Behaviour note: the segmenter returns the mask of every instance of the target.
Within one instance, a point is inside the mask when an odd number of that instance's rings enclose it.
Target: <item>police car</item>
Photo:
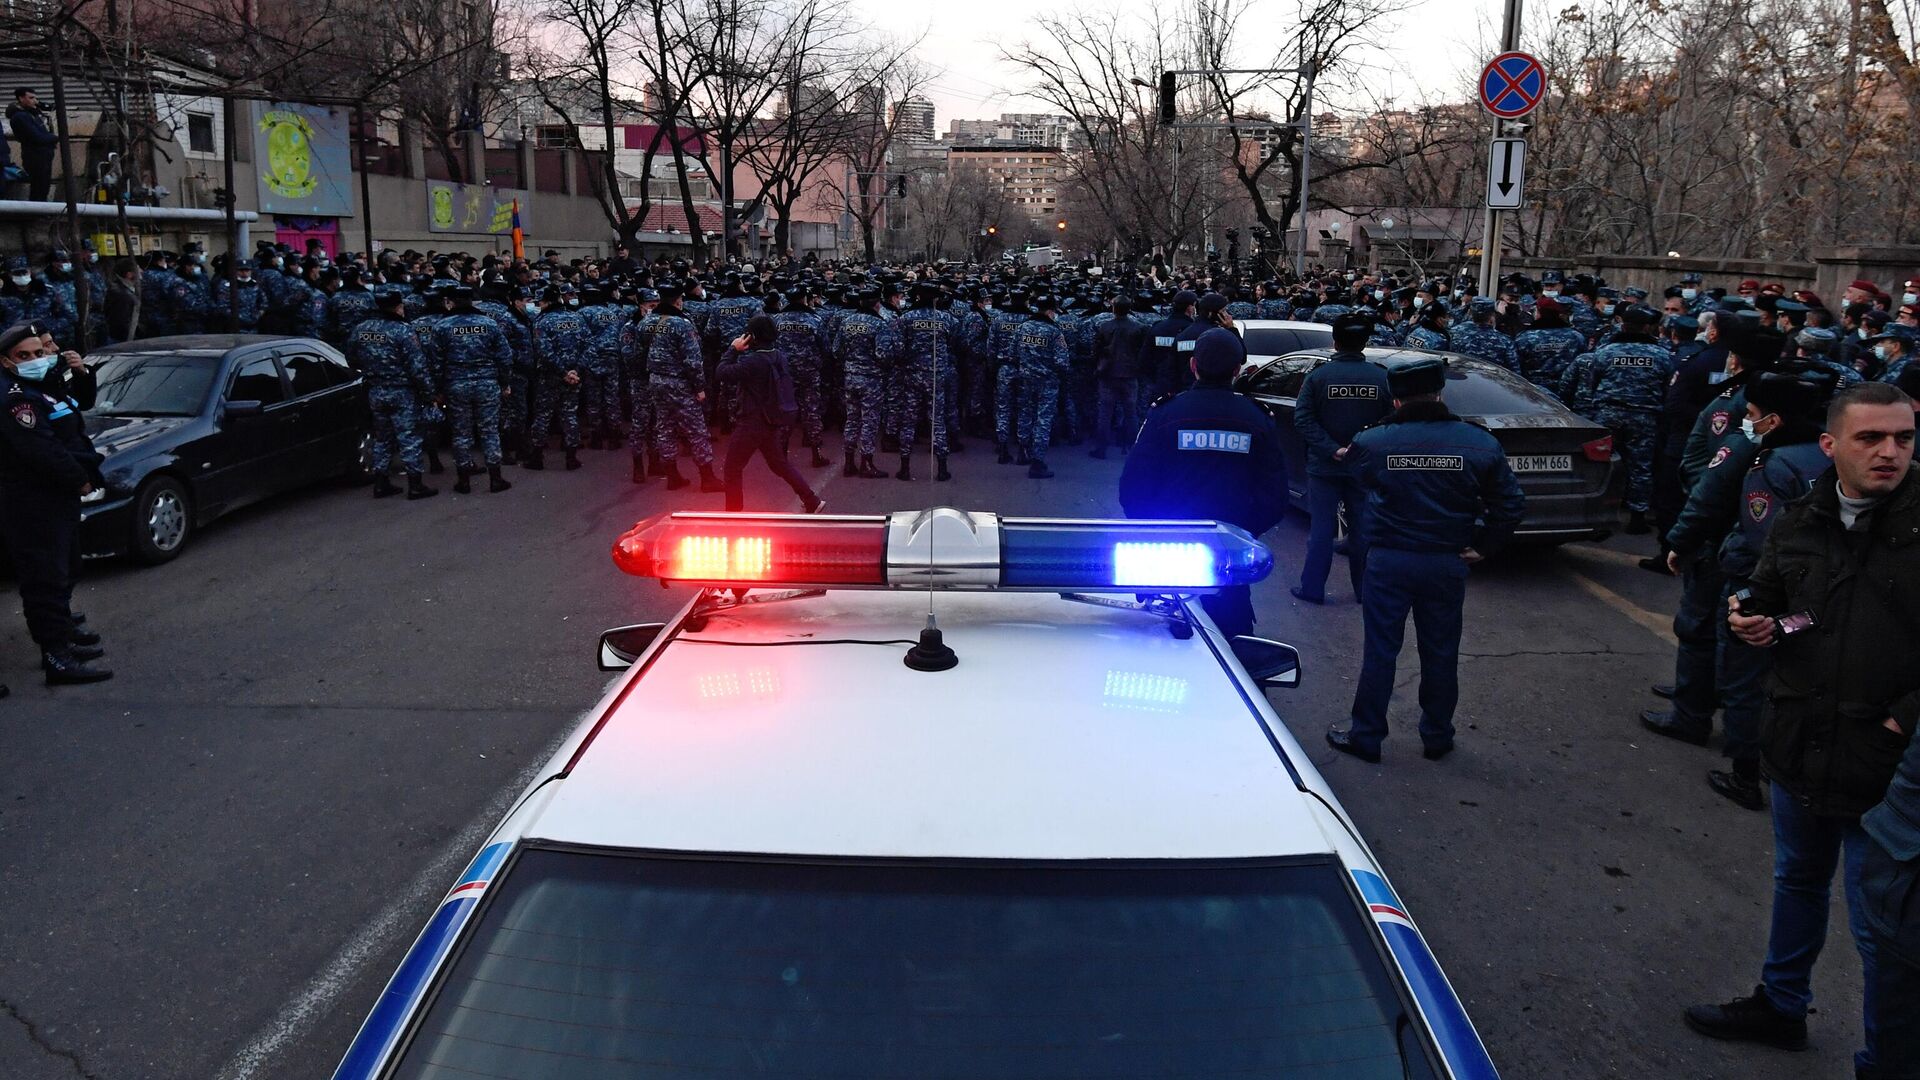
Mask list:
[[[1194,597],[1266,576],[1272,556],[1242,531],[1215,523],[1020,519],[944,508],[871,517],[680,513],[643,522],[616,542],[614,560],[629,574],[698,590],[673,621],[607,631],[600,664],[624,672],[460,875],[384,990],[335,1073],[336,1078],[887,1077],[1086,1077],[1494,1078],[1494,1067],[1430,950],[1347,815],[1268,704],[1264,689],[1298,683],[1296,651],[1258,638],[1221,639]]]

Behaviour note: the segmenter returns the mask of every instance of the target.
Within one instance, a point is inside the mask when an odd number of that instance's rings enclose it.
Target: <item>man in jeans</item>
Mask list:
[[[1860,815],[1882,802],[1920,716],[1920,668],[1909,661],[1920,645],[1920,485],[1913,470],[1914,407],[1911,399],[1891,384],[1862,383],[1834,397],[1821,444],[1835,464],[1775,525],[1750,580],[1750,598],[1729,597],[1728,625],[1747,644],[1772,651],[1769,693],[1773,707],[1761,733],[1762,768],[1770,783],[1775,856],[1772,920],[1760,985],[1751,996],[1685,1010],[1688,1025],[1709,1036],[1800,1050],[1806,1046],[1812,968],[1825,942],[1832,877],[1842,858],[1851,929],[1864,968],[1866,1047],[1854,1058],[1860,1078],[1911,1075],[1912,1063],[1886,1059],[1893,1072],[1880,1072],[1882,1034],[1901,1036],[1914,1021],[1910,1012],[1890,1031],[1879,1024],[1877,954],[1862,887],[1862,867],[1872,847]],[[1876,833],[1888,821],[1876,814]]]
[[[1108,445],[1119,443],[1124,451],[1129,447],[1137,429],[1137,418],[1134,413],[1139,379],[1150,374],[1146,352],[1151,343],[1151,334],[1148,327],[1132,318],[1132,301],[1124,295],[1115,298],[1112,304],[1113,319],[1099,321],[1094,330],[1094,356],[1098,383],[1097,414],[1093,427],[1095,446],[1088,456],[1105,460]]]

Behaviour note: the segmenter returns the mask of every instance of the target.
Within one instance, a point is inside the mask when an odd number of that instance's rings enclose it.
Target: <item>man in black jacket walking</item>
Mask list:
[[[755,453],[760,454],[772,472],[787,483],[802,502],[806,513],[817,513],[825,504],[786,459],[787,435],[799,412],[786,356],[776,346],[779,329],[770,315],[753,316],[745,334],[733,340],[715,372],[720,384],[737,383],[740,392],[736,425],[730,437],[723,469],[726,511],[741,511],[744,506],[743,478],[745,469]]]
[[[1913,400],[1889,383],[1863,383],[1835,395],[1820,443],[1835,465],[1775,523],[1750,579],[1750,597],[1729,596],[1727,622],[1742,641],[1772,653],[1769,694],[1774,709],[1761,728],[1761,764],[1770,782],[1775,854],[1771,928],[1761,982],[1752,996],[1687,1009],[1686,1023],[1707,1036],[1794,1049],[1806,1047],[1812,970],[1826,937],[1832,877],[1841,864],[1851,926],[1867,986],[1866,1048],[1855,1055],[1857,1075],[1877,1078],[1876,948],[1865,922],[1860,870],[1869,845],[1860,816],[1882,800],[1920,718],[1920,669],[1909,661],[1920,652],[1920,480],[1913,466]]]
[[[1089,455],[1097,459],[1105,459],[1107,447],[1116,441],[1126,448],[1137,426],[1135,410],[1139,379],[1150,374],[1144,353],[1152,336],[1150,329],[1131,317],[1132,305],[1129,297],[1119,296],[1112,303],[1113,318],[1095,326],[1093,351],[1097,381],[1097,420],[1094,426],[1095,447]]]

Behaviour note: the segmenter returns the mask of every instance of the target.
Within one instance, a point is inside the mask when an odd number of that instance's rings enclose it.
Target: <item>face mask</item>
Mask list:
[[[1888,354],[1889,350],[1885,344],[1878,344],[1873,347],[1873,352],[1876,357],[1883,362],[1889,359]]]
[[[30,274],[16,274],[11,277],[12,282],[17,286],[24,288],[30,284],[32,279]]]
[[[1691,301],[1697,297],[1697,290],[1690,288],[1683,288],[1681,291],[1681,297],[1686,300]]]
[[[1609,304],[1602,304],[1597,309],[1598,313],[1603,316],[1611,316],[1613,310],[1613,306]]]
[[[1386,295],[1385,290],[1375,290],[1373,294],[1375,300],[1377,301],[1385,299]]]
[[[57,361],[57,357],[50,356],[22,362],[17,365],[16,370],[20,378],[33,382],[38,382],[44,379],[52,370]]]
[[[1743,418],[1741,425],[1742,432],[1745,437],[1756,444],[1760,442],[1763,436],[1756,429],[1756,421],[1750,418]]]
[[[1542,292],[1542,296],[1549,298],[1557,298],[1560,294],[1559,289],[1547,289]]]
[[[1867,328],[1863,326],[1857,330],[1858,337],[1863,340],[1869,336],[1869,332]]]
[[[56,265],[59,273],[71,273],[74,265],[70,262],[63,262]]]
[[[1902,304],[1913,304],[1920,301],[1920,295],[1913,292],[1906,292],[1902,294]]]
[[[1708,381],[1710,385],[1717,385],[1725,382],[1730,378],[1729,374],[1724,371],[1710,372],[1708,376]]]
[[[1413,298],[1412,303],[1413,308],[1417,310],[1425,305],[1426,301],[1424,298],[1417,296]]]
[[[570,298],[567,302],[567,307],[576,309],[580,307],[580,301],[576,298]]]

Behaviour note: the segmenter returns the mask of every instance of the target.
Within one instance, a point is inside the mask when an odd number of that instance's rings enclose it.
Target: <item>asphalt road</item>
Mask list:
[[[620,575],[607,556],[612,539],[638,519],[667,508],[719,507],[721,498],[629,485],[624,453],[590,453],[580,472],[509,470],[513,491],[406,503],[336,486],[281,498],[210,527],[176,563],[155,569],[94,565],[75,600],[106,637],[117,678],[98,687],[43,689],[13,595],[0,602],[0,679],[13,684],[0,723],[0,1075],[14,1080],[326,1077],[415,931],[521,783],[605,687],[592,661],[599,629],[669,616],[686,595]],[[1459,752],[1437,765],[1418,757],[1410,641],[1384,764],[1373,768],[1325,749],[1320,731],[1345,717],[1358,664],[1360,624],[1337,561],[1328,607],[1301,607],[1287,595],[1305,537],[1297,520],[1270,533],[1279,569],[1255,594],[1263,632],[1301,647],[1305,685],[1273,698],[1360,823],[1448,972],[1506,1077],[1843,1078],[1858,1037],[1858,967],[1840,917],[1815,981],[1814,1049],[1800,1055],[1713,1044],[1681,1026],[1682,1005],[1747,992],[1757,980],[1768,909],[1770,842],[1766,820],[1715,797],[1702,782],[1714,753],[1644,738],[1633,718],[1672,667],[1665,627],[1677,586],[1631,566],[1643,546],[1630,540],[1514,554],[1474,573],[1467,612]],[[1118,466],[1062,447],[1053,482],[1031,481],[975,444],[955,459],[956,481],[870,481],[819,471],[832,510],[875,511],[937,504],[1045,515],[1112,514]],[[759,472],[748,505],[793,508],[785,488]]]

